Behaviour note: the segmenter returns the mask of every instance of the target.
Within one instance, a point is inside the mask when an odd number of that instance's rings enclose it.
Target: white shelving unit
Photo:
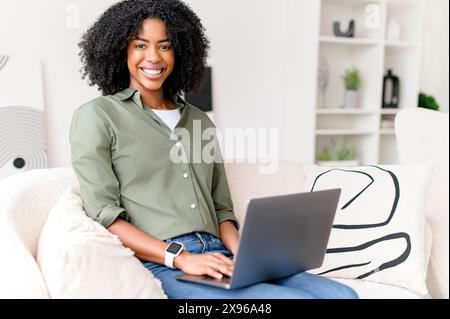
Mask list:
[[[395,135],[393,128],[382,126],[382,121],[389,117],[393,120],[399,109],[381,109],[382,100],[383,78],[389,68],[400,78],[400,109],[416,107],[419,91],[422,27],[425,2],[421,0],[321,0],[320,33],[318,37],[319,47],[319,61],[327,61],[329,76],[328,86],[324,94],[319,85],[317,91],[315,134],[315,161],[325,146],[329,149],[336,145],[345,145],[356,148],[360,164],[398,164]],[[344,87],[341,77],[345,71],[353,66],[359,69],[362,80],[358,109],[343,109]],[[334,37],[333,32],[333,21],[340,21],[344,28],[351,19],[355,20],[355,36],[351,38]],[[400,39],[390,42],[387,37],[387,25],[391,19],[395,19],[400,26]],[[378,14],[378,19],[368,21],[369,15],[373,18]],[[374,24],[369,22],[379,22]]]

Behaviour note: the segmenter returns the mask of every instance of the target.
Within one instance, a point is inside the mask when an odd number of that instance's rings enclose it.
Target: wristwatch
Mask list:
[[[167,248],[165,252],[165,265],[170,268],[174,269],[175,268],[173,264],[174,260],[174,258],[178,256],[183,251],[184,247],[185,246],[181,243],[176,242],[172,242]]]

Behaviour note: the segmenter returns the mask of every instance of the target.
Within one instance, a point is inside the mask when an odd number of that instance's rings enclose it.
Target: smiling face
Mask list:
[[[127,50],[127,63],[130,74],[130,87],[153,94],[162,94],[163,83],[167,79],[174,69],[175,55],[169,38],[166,32],[166,28],[164,22],[158,19],[150,18],[145,20],[135,39],[129,42]]]

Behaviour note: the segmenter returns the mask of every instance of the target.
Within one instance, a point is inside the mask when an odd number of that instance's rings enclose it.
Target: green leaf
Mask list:
[[[419,100],[418,107],[433,110],[438,111],[439,109],[439,105],[433,96],[427,95],[425,93],[421,92],[419,95]]]
[[[347,90],[358,90],[361,84],[361,77],[359,71],[359,70],[354,67],[350,69],[346,70],[345,74],[341,77],[344,81],[345,86]]]

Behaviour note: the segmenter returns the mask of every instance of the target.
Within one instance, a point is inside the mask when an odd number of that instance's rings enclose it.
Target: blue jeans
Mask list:
[[[170,299],[309,299],[313,298],[350,299],[359,298],[353,289],[324,277],[322,277],[304,272],[280,279],[264,282],[241,288],[230,290],[177,280],[175,277],[183,273],[177,269],[172,269],[160,264],[150,262],[142,261],[145,267],[157,278],[161,281],[163,289]],[[166,240],[167,243],[175,241],[183,243],[187,251],[198,254],[205,253],[219,252],[228,257],[233,257],[232,253],[225,248],[220,240],[211,234],[195,232]]]

